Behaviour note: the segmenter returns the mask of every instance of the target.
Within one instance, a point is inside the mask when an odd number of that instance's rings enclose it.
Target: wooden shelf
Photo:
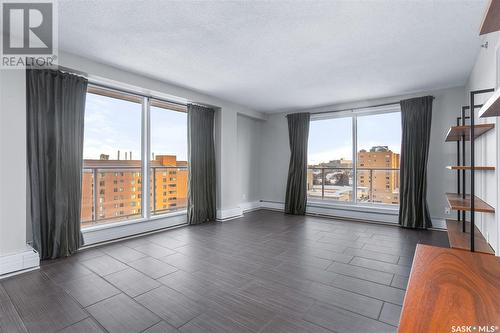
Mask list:
[[[480,31],[480,35],[486,34],[500,30],[500,1],[496,0],[490,0],[489,6],[485,16],[482,23]]]
[[[480,118],[481,117],[495,117],[500,116],[500,89],[495,92],[481,108],[478,113]]]
[[[447,230],[449,241],[450,247],[453,248],[470,251],[470,222],[466,222],[466,232],[462,232],[462,222],[452,219],[446,219]],[[493,250],[484,237],[476,225],[475,227],[475,232],[474,236],[475,240],[475,251],[488,254],[494,254]]]
[[[483,166],[476,166],[473,168],[470,166],[448,166],[445,168],[452,170],[473,170],[471,169],[478,171],[494,171],[495,169],[495,167]]]
[[[465,140],[470,140],[470,132],[471,126],[467,125],[465,126],[452,126],[449,130],[446,137],[447,142],[453,141],[457,141],[461,140],[462,136],[465,136]],[[490,130],[496,126],[493,124],[479,124],[474,126],[474,133],[476,138],[480,136]]]
[[[498,325],[500,302],[500,258],[485,254],[418,244],[416,250],[409,279],[409,282],[403,304],[398,333],[407,333],[451,332],[452,327],[467,327],[471,325]]]
[[[453,193],[446,193],[447,200],[452,210],[471,211],[471,196],[467,194],[465,199],[463,199],[461,194]],[[496,212],[494,208],[482,200],[477,197],[474,197],[475,211],[477,212],[492,213]]]

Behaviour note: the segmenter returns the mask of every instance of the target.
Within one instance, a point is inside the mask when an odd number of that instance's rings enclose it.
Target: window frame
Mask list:
[[[357,122],[359,117],[392,113],[401,112],[400,103],[394,103],[373,107],[369,107],[355,108],[338,111],[315,113],[317,114],[312,113],[311,116],[310,121],[318,121],[330,119],[347,118],[351,118],[352,130],[352,169],[353,176],[352,183],[352,201],[338,201],[312,198],[307,195],[308,204],[310,203],[315,206],[338,206],[361,207],[365,206],[393,210],[399,209],[399,204],[380,203],[372,202],[359,202],[357,197],[358,179],[358,158],[357,154],[358,150],[358,129]]]
[[[152,176],[150,159],[151,153],[151,106],[158,107],[171,112],[183,112],[187,113],[187,103],[165,99],[159,96],[146,95],[137,92],[130,91],[116,87],[112,87],[95,82],[89,81],[86,94],[95,94],[115,99],[119,99],[141,104],[141,175],[142,179],[148,179]],[[162,220],[171,217],[183,215],[187,215],[187,208],[185,209],[154,215],[150,208],[151,200],[151,195],[139,195],[141,202],[141,206],[139,210],[140,217],[122,220],[117,219],[116,221],[99,224],[99,219],[96,214],[94,223],[96,224],[80,228],[83,233],[124,226],[152,221]],[[151,193],[151,186],[149,181],[142,182],[142,188],[141,193]],[[101,181],[101,171],[99,179],[93,181]],[[97,207],[93,201],[95,211]],[[82,168],[82,175],[84,169]]]

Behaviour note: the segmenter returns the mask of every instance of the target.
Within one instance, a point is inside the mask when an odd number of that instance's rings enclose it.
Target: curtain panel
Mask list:
[[[297,113],[287,115],[289,135],[289,142],[291,155],[290,158],[285,201],[285,213],[297,215],[305,215],[307,200],[307,155],[308,141],[310,117],[310,113]]]
[[[189,224],[197,224],[215,220],[216,216],[216,179],[215,156],[214,131],[214,120],[215,112],[213,109],[193,104],[188,104],[188,168],[189,172],[188,181],[188,204],[187,211]]]
[[[84,125],[84,117],[87,82],[85,78],[60,71],[45,69],[27,69],[26,74],[27,96],[27,148],[28,184],[30,191],[30,208],[34,247],[39,253],[41,259],[64,257],[75,253],[82,244],[80,228],[81,193],[81,179]]]
[[[421,229],[432,227],[427,201],[427,164],[429,152],[432,114],[432,105],[434,97],[430,96],[401,100],[402,137],[400,171],[400,199],[399,222],[400,226],[408,228]]]

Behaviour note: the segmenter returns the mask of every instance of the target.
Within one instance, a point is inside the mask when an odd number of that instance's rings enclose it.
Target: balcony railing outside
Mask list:
[[[330,200],[345,202],[352,201],[353,189],[352,183],[353,179],[352,174],[353,170],[350,168],[308,168],[308,196],[313,199]]]
[[[82,175],[82,189],[81,222],[82,227],[141,218],[143,216],[142,209],[142,170],[138,167],[84,167]],[[186,209],[187,197],[187,167],[155,167],[150,168],[150,204],[150,215],[159,215]]]
[[[187,167],[152,167],[150,172],[151,178],[151,215],[159,215],[176,211],[185,210],[187,206],[187,193],[188,171]]]
[[[307,191],[309,199],[342,202],[353,202],[354,191],[353,180],[353,175],[354,169],[343,167],[336,168],[318,167],[309,167],[307,175]],[[358,167],[356,176],[356,198],[355,202],[360,203],[399,204],[399,168],[374,168]]]

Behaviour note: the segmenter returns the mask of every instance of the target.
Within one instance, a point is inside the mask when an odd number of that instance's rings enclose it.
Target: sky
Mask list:
[[[308,164],[314,165],[319,163],[342,158],[348,160],[352,160],[352,117],[346,117],[344,118],[337,118],[317,120],[313,120],[310,124],[308,150]],[[400,153],[401,133],[401,123],[400,112],[373,115],[357,116],[358,151],[362,149],[369,150],[371,147],[380,145],[389,147],[393,152]]]
[[[88,93],[87,96],[85,114],[84,143],[83,159],[99,159],[101,154],[108,154],[110,159],[117,159],[117,150],[121,151],[121,160],[131,151],[134,160],[139,160],[141,156],[141,104]],[[151,107],[150,119],[151,123],[151,152],[156,155],[169,154],[176,155],[178,160],[187,160],[187,113],[169,111],[161,108]]]
[[[121,159],[124,159],[125,152],[131,151],[135,160],[141,159],[141,104],[88,93],[86,101],[84,140],[84,159],[99,159],[101,154],[109,154],[111,159],[117,159],[117,151],[121,150]],[[350,117],[311,121],[309,135],[308,164],[316,164],[342,158],[352,161],[352,121]],[[187,160],[187,113],[171,111],[156,107],[151,107],[150,119],[151,137],[151,152],[157,155],[176,155],[178,160]],[[357,116],[358,132],[358,150],[363,149],[367,150],[376,145],[387,145],[393,152],[400,153],[401,129],[401,121],[399,112],[375,115]]]

